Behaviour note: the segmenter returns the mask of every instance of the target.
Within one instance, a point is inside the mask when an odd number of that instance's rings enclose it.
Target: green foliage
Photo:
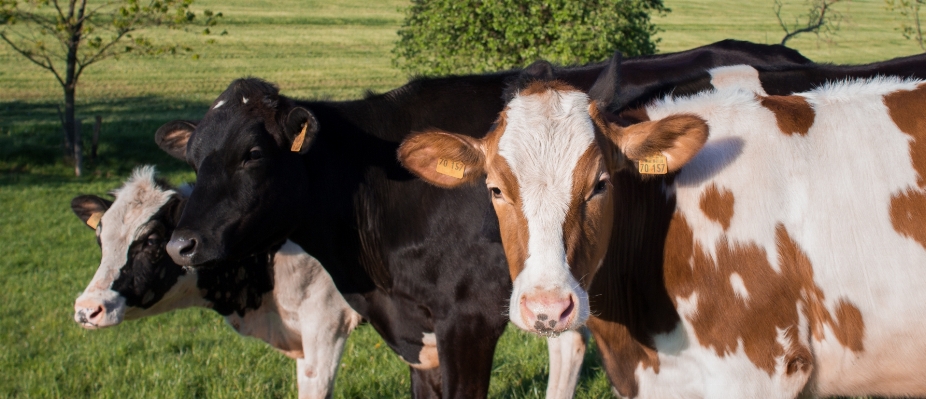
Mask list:
[[[151,28],[181,29],[190,26],[202,26],[205,34],[223,15],[207,10],[202,12],[203,18],[197,19],[197,14],[191,10],[192,0],[154,0],[150,1],[130,0],[99,2],[84,0],[59,1],[55,0],[0,0],[0,39],[30,61],[54,73],[62,85],[65,80],[60,63],[68,62],[68,51],[76,51],[76,78],[88,66],[98,61],[131,52],[153,55],[183,51],[192,53],[192,48],[172,43],[159,43],[138,32]]]
[[[408,72],[426,75],[481,72],[507,69],[525,65],[541,58],[560,64],[580,64],[607,59],[616,50],[622,51],[626,57],[655,53],[657,40],[652,37],[659,31],[650,18],[651,13],[665,14],[670,11],[661,0],[590,0],[586,1],[564,0],[541,1],[531,0],[413,0],[402,27],[398,30],[399,39],[393,51],[395,65]]]
[[[888,10],[899,12],[903,19],[900,28],[902,34],[905,38],[914,40],[922,50],[926,51],[926,42],[924,42],[924,36],[919,13],[922,6],[926,4],[926,0],[885,0]]]

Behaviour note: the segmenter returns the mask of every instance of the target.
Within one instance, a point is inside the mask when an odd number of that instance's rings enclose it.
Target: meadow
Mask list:
[[[198,118],[233,78],[256,75],[279,84],[284,94],[305,98],[342,100],[360,97],[367,90],[382,92],[401,85],[408,77],[392,66],[390,53],[407,1],[305,1],[197,0],[194,8],[219,10],[225,14],[218,31],[227,30],[213,45],[205,44],[207,37],[183,30],[157,33],[196,47],[199,59],[183,56],[153,58],[130,56],[98,64],[87,71],[78,88],[78,115],[83,121],[83,132],[91,132],[93,115],[104,117],[98,159],[86,159],[85,176],[78,178],[60,158],[61,135],[56,109],[62,93],[50,74],[28,63],[0,45],[0,348],[0,397],[295,397],[294,363],[257,340],[239,338],[216,313],[192,308],[99,331],[85,331],[72,321],[73,301],[95,273],[100,255],[91,231],[72,215],[68,205],[71,198],[82,193],[104,194],[119,185],[135,165],[154,164],[170,180],[177,183],[194,179],[188,167],[162,153],[153,143],[153,132],[171,119]],[[660,52],[678,51],[729,37],[776,44],[782,37],[769,0],[665,0],[672,12],[655,20],[662,27]],[[886,11],[882,0],[854,0],[838,7],[848,15],[837,34],[826,41],[804,34],[788,44],[818,62],[863,63],[918,53],[919,47],[899,34],[899,16]],[[348,341],[334,394],[340,398],[408,397],[408,370],[368,325],[360,327]],[[546,378],[546,350],[543,340],[509,329],[496,352],[490,396],[506,398],[543,398]],[[587,354],[577,398],[610,397],[610,390],[593,349]],[[801,0],[784,10],[792,16],[801,11]]]

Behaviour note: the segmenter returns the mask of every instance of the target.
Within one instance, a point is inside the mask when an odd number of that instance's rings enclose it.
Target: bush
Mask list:
[[[663,14],[670,11],[660,0],[555,0],[543,1],[521,0],[413,0],[402,27],[398,31],[399,39],[393,51],[395,65],[407,72],[423,75],[474,73],[507,69],[523,66],[541,58],[560,64],[580,64],[607,59],[616,50],[622,51],[626,57],[655,53],[657,40],[652,36],[659,31],[650,19],[650,12]]]

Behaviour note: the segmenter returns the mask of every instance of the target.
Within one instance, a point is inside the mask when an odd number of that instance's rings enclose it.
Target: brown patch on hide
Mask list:
[[[573,171],[571,198],[563,224],[563,237],[567,260],[573,276],[580,284],[582,288],[587,290],[600,262],[604,257],[608,247],[613,219],[612,190],[608,186],[605,192],[595,195],[593,191],[604,169],[602,156],[599,146],[600,142],[596,139],[580,158]]]
[[[803,309],[815,339],[823,339],[823,324],[829,325],[842,345],[854,351],[861,351],[864,327],[859,310],[843,299],[837,307],[835,319],[824,304],[824,292],[814,283],[812,265],[806,255],[781,224],[776,226],[776,240],[780,272],[775,271],[769,261],[765,249],[753,243],[734,242],[724,235],[719,240],[715,251],[716,260],[696,242],[693,232],[681,213],[676,213],[670,226],[665,251],[665,271],[666,287],[673,300],[695,300],[695,310],[686,316],[691,323],[699,342],[703,345],[714,349],[718,356],[725,356],[736,352],[742,342],[742,349],[751,362],[771,375],[775,372],[776,359],[784,356],[786,372],[792,373],[798,370],[809,373],[813,363],[810,349],[800,342],[800,316],[797,309]],[[735,273],[740,275],[749,298],[744,300],[735,292],[729,277]],[[784,339],[790,344],[784,348],[778,341],[778,330],[784,331]]]
[[[913,91],[900,91],[885,95],[883,101],[888,110],[890,116],[899,129],[910,136],[912,140],[910,144],[910,155],[912,159],[912,165],[918,174],[917,184],[922,188],[926,188],[926,116],[922,113],[926,103],[926,84],[921,84]]]
[[[926,214],[926,194],[920,190],[908,190],[891,198],[890,209],[891,222],[896,232],[904,236],[913,239],[926,249]]]
[[[535,95],[542,95],[553,91],[560,92],[578,92],[579,90],[567,83],[557,80],[551,80],[547,81],[541,80],[537,80],[529,83],[529,84],[517,93],[520,97]]]
[[[769,96],[760,98],[761,104],[775,114],[778,127],[784,134],[789,135],[798,134],[803,136],[807,134],[815,119],[815,111],[803,96],[791,96]]]
[[[660,364],[657,352],[652,348],[642,345],[633,339],[626,326],[618,323],[611,322],[592,316],[587,323],[594,336],[605,367],[608,372],[611,383],[621,396],[630,398],[636,397],[639,391],[639,384],[635,377],[635,371],[640,365],[644,369],[652,369],[659,374]]]
[[[720,224],[725,231],[729,228],[734,211],[734,197],[732,192],[726,189],[720,190],[715,184],[711,184],[702,194],[700,200],[700,208],[708,218]]]

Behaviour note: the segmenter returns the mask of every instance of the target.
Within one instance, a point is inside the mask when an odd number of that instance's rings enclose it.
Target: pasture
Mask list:
[[[77,178],[59,158],[60,129],[55,108],[61,93],[50,74],[27,63],[5,46],[0,47],[0,322],[0,397],[295,397],[295,363],[256,340],[239,338],[213,311],[191,309],[138,321],[102,331],[85,331],[72,322],[73,301],[93,276],[100,256],[91,231],[72,215],[68,205],[73,196],[84,193],[103,194],[119,185],[135,165],[152,163],[175,184],[194,179],[187,166],[162,153],[153,143],[153,132],[167,120],[199,117],[232,79],[250,74],[278,83],[285,95],[308,98],[347,99],[360,97],[367,88],[379,92],[401,85],[407,77],[392,66],[390,52],[406,1],[235,1],[199,0],[194,6],[224,12],[219,30],[229,31],[212,45],[205,45],[206,37],[193,33],[172,31],[165,33],[196,48],[201,57],[126,57],[90,67],[78,87],[78,114],[86,136],[92,129],[92,116],[104,116],[98,160],[85,159],[85,177]],[[663,29],[660,52],[682,50],[729,37],[776,44],[782,36],[768,0],[665,0],[673,13],[655,19]],[[820,42],[812,35],[801,36],[788,43],[818,62],[863,63],[917,53],[920,49],[897,32],[899,17],[886,11],[882,0],[855,0],[838,8],[849,14],[832,43]],[[369,326],[361,326],[347,343],[334,395],[343,398],[408,397],[409,382],[406,368]],[[490,396],[508,398],[543,397],[546,379],[546,350],[543,340],[509,329],[497,350]],[[610,389],[592,349],[586,357],[577,398],[610,397]],[[797,6],[785,9],[792,15],[802,10]]]

